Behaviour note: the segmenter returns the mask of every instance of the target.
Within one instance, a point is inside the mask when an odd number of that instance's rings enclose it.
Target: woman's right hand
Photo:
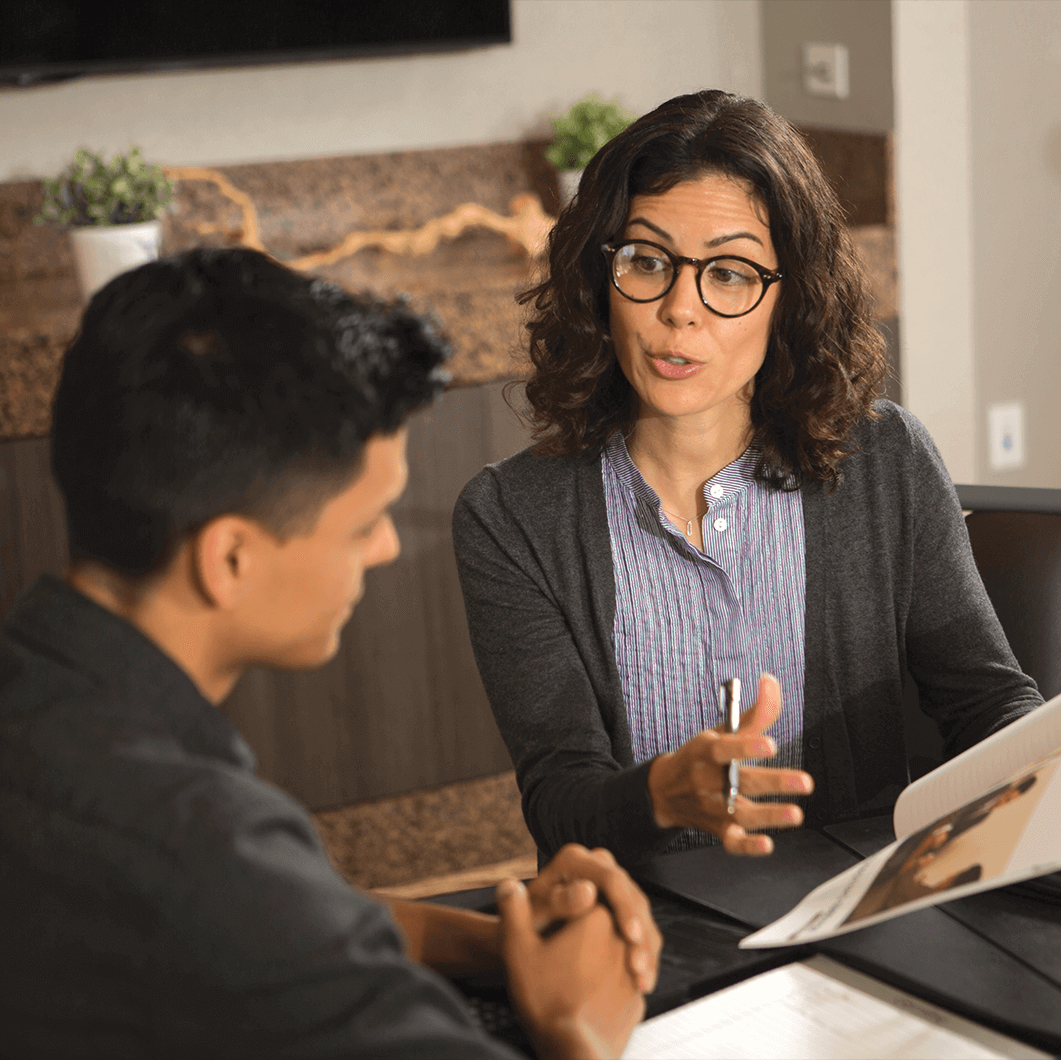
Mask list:
[[[750,797],[772,794],[809,794],[813,789],[813,778],[803,771],[757,766],[741,766],[739,796],[733,815],[727,809],[724,785],[730,761],[773,757],[777,752],[775,742],[764,734],[781,712],[781,693],[776,677],[761,675],[756,703],[742,714],[738,734],[727,733],[722,726],[698,734],[675,751],[657,756],[648,773],[648,787],[657,824],[662,828],[692,827],[718,836],[729,853],[759,856],[771,853],[774,845],[769,836],[752,834],[762,828],[796,827],[804,821],[801,807],[788,803],[757,803]]]

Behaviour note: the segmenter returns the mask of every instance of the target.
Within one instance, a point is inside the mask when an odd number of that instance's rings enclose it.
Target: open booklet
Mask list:
[[[760,948],[801,944],[842,934],[924,907],[1061,869],[1061,699],[1060,695],[907,787],[898,798],[892,818],[897,841],[813,890],[787,915],[740,941],[740,948]]]

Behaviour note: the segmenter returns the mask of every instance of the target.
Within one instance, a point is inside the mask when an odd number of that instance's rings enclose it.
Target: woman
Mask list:
[[[463,491],[454,516],[455,543],[476,658],[500,728],[516,765],[526,819],[543,855],[570,840],[609,847],[626,864],[669,846],[717,835],[732,853],[768,854],[772,843],[755,829],[834,821],[887,811],[908,778],[900,706],[906,670],[953,755],[1041,702],[1033,682],[1018,669],[977,575],[956,497],[932,440],[913,416],[876,397],[884,370],[882,343],[871,321],[868,293],[833,192],[796,131],[760,103],[713,91],[675,98],[639,120],[597,153],[551,236],[549,277],[529,294],[531,375],[526,390],[537,446],[480,473]],[[718,685],[736,676],[756,703],[734,736],[720,730]],[[773,757],[773,766],[744,767],[733,813],[722,791],[727,761]]]

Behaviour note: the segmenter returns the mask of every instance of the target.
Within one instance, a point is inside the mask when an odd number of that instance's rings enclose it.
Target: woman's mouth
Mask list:
[[[651,362],[658,373],[666,379],[674,380],[686,378],[694,374],[704,366],[702,362],[691,361],[678,354],[667,354],[667,355],[651,358]]]

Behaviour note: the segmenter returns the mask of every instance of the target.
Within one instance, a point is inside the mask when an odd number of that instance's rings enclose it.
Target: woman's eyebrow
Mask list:
[[[628,226],[633,225],[640,225],[649,229],[661,237],[672,242],[673,240],[669,233],[653,223],[641,217],[635,217],[628,220]]]
[[[726,233],[706,242],[705,246],[709,248],[715,248],[729,242],[741,239],[748,239],[761,246],[765,245],[759,237],[748,231],[739,231],[732,233]],[[629,219],[628,225],[640,225],[647,228],[668,241],[673,242],[673,239],[669,233],[647,219],[639,217]]]
[[[706,243],[706,246],[713,248],[728,242],[740,239],[748,239],[763,247],[762,240],[753,233],[746,231],[740,231],[735,233],[725,234],[717,237]]]

